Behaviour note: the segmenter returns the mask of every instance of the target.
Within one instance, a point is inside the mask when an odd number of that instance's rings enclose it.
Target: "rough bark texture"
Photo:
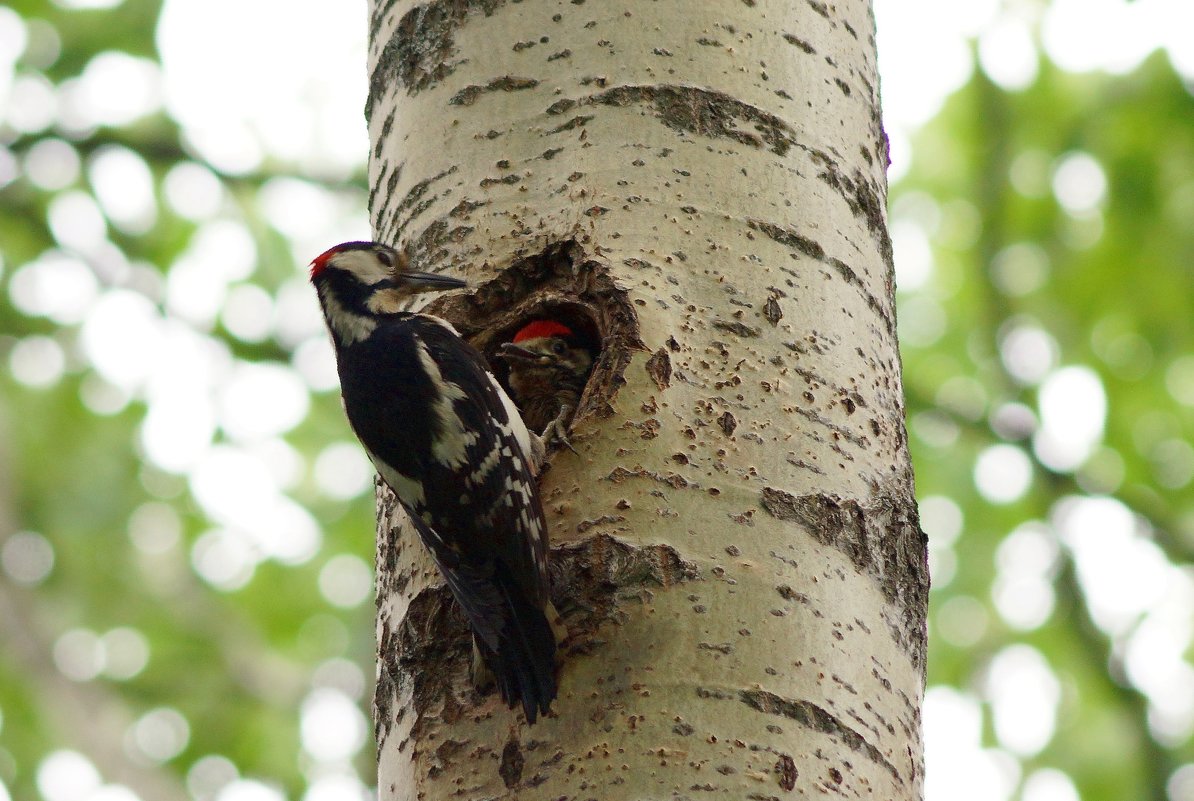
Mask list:
[[[553,599],[569,627],[555,712],[534,727],[468,682],[468,638],[462,619],[385,488],[379,490],[379,669],[376,707],[380,799],[524,799],[785,798],[826,793],[881,799],[920,799],[923,776],[919,712],[924,676],[927,572],[905,440],[885,199],[886,141],[880,125],[872,18],[866,0],[734,0],[613,3],[594,0],[373,0],[370,56],[371,210],[377,239],[409,247],[418,267],[462,274],[478,285],[474,293],[441,299],[434,307],[488,354],[531,315],[562,317],[604,345],[573,427],[574,453],[556,453],[540,484],[553,537]]]

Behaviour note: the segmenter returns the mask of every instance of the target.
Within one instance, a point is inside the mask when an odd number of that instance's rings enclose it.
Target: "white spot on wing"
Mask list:
[[[505,392],[492,374],[487,372],[486,375],[500,398],[506,411],[510,426],[502,428],[517,441],[525,459],[532,453],[530,435],[516,406]]]
[[[470,480],[473,485],[478,485],[483,483],[488,475],[501,464],[501,450],[497,448],[493,448],[480,462],[476,464],[474,469],[470,476]]]
[[[477,442],[477,435],[466,427],[453,408],[453,401],[467,397],[465,392],[457,385],[445,380],[438,366],[423,342],[418,341],[416,347],[417,357],[436,389],[436,397],[432,404],[432,411],[439,422],[432,445],[433,459],[454,471],[467,464],[467,448]]]
[[[420,317],[437,324],[451,332],[455,337],[460,337],[459,332],[448,321],[430,314],[421,314]]]
[[[385,482],[405,505],[409,507],[421,507],[425,502],[425,493],[422,483],[418,480],[402,474],[378,458],[366,448],[366,453]]]

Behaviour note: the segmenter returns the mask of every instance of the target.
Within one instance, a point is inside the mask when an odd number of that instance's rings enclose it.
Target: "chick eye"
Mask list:
[[[567,348],[565,343],[561,340],[557,340],[553,342],[552,347],[553,352],[557,354],[563,354]]]
[[[379,250],[375,253],[378,259],[386,268],[391,268],[393,265],[393,258],[389,252],[383,250]]]

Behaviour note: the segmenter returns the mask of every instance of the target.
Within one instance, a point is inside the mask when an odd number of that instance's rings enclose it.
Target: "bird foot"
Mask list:
[[[544,444],[567,448],[575,454],[580,455],[571,443],[567,435],[568,428],[567,421],[572,411],[572,407],[564,405],[555,419],[549,422],[540,436]]]

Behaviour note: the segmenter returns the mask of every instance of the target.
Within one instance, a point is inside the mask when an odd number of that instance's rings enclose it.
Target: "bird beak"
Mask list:
[[[536,353],[523,348],[511,342],[501,344],[497,357],[508,360],[530,362],[545,366],[555,361],[549,356]]]
[[[462,279],[450,276],[431,273],[409,271],[396,274],[393,279],[394,283],[401,286],[411,293],[434,291],[441,291],[450,289],[468,287],[468,282]]]

